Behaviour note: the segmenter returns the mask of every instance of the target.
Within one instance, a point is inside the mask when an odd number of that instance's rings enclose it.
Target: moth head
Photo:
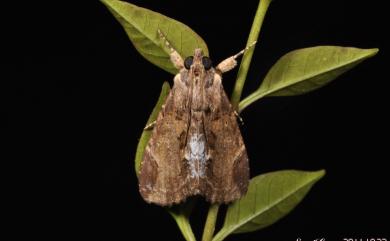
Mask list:
[[[210,70],[212,67],[212,62],[210,58],[206,56],[203,55],[203,53],[202,49],[195,49],[194,54],[194,56],[190,56],[185,59],[184,64],[185,68],[190,71],[196,76],[200,75],[204,72]]]

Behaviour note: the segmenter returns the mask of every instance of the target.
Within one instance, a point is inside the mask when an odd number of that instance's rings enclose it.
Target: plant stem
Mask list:
[[[231,98],[231,101],[235,109],[237,109],[241,96],[244,85],[247,75],[255,47],[255,46],[248,50],[247,50],[243,56],[239,69],[237,77]],[[272,0],[260,0],[258,7],[251,29],[247,42],[247,46],[257,40],[261,29],[262,24],[268,8]]]
[[[215,229],[215,226],[218,214],[219,206],[218,204],[211,204],[209,208],[203,234],[202,239],[202,241],[210,241],[212,240]]]
[[[167,210],[175,220],[182,234],[186,241],[196,241],[196,239],[192,230],[191,225],[189,220],[190,216],[191,213],[195,205],[196,201],[195,199],[190,199],[186,201],[188,202],[173,207],[167,208]]]

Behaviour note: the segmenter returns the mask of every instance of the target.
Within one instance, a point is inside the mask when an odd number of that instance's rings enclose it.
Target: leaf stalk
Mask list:
[[[219,205],[217,204],[211,204],[207,215],[206,221],[202,238],[202,241],[211,241],[213,237],[215,229],[216,222],[218,214],[219,209]]]

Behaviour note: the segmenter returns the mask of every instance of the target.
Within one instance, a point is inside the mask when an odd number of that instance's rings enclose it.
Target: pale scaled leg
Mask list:
[[[144,127],[144,130],[149,130],[153,129],[156,123],[156,121],[154,121],[148,124]]]
[[[178,52],[173,48],[165,36],[160,29],[158,29],[158,33],[160,37],[164,42],[166,46],[170,51],[170,59],[171,61],[175,67],[175,68],[180,69],[184,67],[184,63],[182,58]]]
[[[229,71],[234,68],[237,64],[236,58],[237,58],[245,53],[245,52],[256,44],[256,41],[254,41],[254,42],[245,48],[235,55],[228,58],[219,63],[216,68],[218,70],[222,73],[228,72]]]
[[[244,122],[242,118],[237,111],[234,111],[235,116],[236,116],[242,126],[243,124],[244,126]]]

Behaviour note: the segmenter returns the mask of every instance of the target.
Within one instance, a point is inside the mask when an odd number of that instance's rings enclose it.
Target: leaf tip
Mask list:
[[[364,52],[361,53],[364,55],[363,59],[365,59],[370,58],[374,56],[379,52],[379,48],[369,48],[367,49],[360,49]]]
[[[374,56],[379,52],[379,48],[373,48],[369,50],[371,50],[371,52],[370,57]]]
[[[325,176],[326,174],[326,170],[324,169],[322,169],[317,171],[314,173],[318,175],[317,176],[318,180]]]

